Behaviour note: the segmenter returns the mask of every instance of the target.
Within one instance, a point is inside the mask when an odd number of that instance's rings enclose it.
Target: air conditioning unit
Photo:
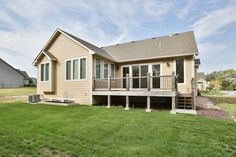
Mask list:
[[[31,103],[35,103],[40,102],[40,95],[38,94],[34,94],[36,95],[30,95],[28,98],[28,102]]]

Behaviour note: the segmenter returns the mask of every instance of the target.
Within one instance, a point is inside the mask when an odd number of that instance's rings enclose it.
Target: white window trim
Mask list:
[[[184,61],[184,83],[178,83],[178,85],[186,85],[187,80],[185,79],[187,78],[186,75],[186,58],[175,58],[174,60],[174,64],[173,68],[175,68],[173,70],[175,73],[176,76],[176,59],[183,59]]]
[[[65,82],[69,82],[80,81],[86,81],[87,79],[87,73],[88,69],[87,68],[88,68],[87,61],[88,63],[87,58],[87,56],[82,56],[84,57],[78,57],[74,58],[66,59],[64,64],[65,68],[64,77]],[[86,78],[84,79],[80,79],[80,59],[83,59],[84,58],[86,59]],[[78,79],[73,79],[73,60],[75,60],[78,59]],[[67,73],[66,69],[67,71],[66,66],[67,61],[71,61],[71,79],[69,80],[66,79],[66,71]]]
[[[39,70],[40,68],[39,73],[40,79],[39,77],[40,82],[45,83],[50,83],[51,81],[51,61],[44,61],[46,62],[42,62],[41,61],[40,66]],[[45,81],[46,73],[45,67],[47,66],[45,66],[47,63],[49,63],[49,77],[48,75],[49,79],[48,81]],[[44,64],[44,79],[42,82],[41,77],[41,65]]]

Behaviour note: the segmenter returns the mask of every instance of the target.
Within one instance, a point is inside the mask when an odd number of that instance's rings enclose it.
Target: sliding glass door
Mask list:
[[[135,88],[147,88],[147,77],[146,79],[148,72],[148,65],[134,65],[136,66],[132,66],[132,78],[133,76],[132,83],[132,87]]]
[[[139,68],[140,70],[139,66],[132,66],[132,78],[133,76],[132,82],[133,86],[131,87],[135,88],[139,88],[140,87],[139,84],[139,75],[140,77],[139,73],[140,75]]]
[[[155,64],[151,65],[135,65],[127,67],[124,67],[122,68],[123,72],[122,76],[124,77],[123,82],[123,88],[126,88],[126,78],[125,80],[126,74],[131,74],[129,75],[133,78],[130,79],[130,88],[135,88],[133,89],[140,88],[147,88],[147,80],[148,72],[151,72],[152,77],[151,84],[152,88],[160,88],[160,64]]]
[[[143,78],[141,78],[141,88],[147,88],[147,79],[148,69],[148,65],[144,65],[140,66],[141,68],[141,73],[140,71],[141,77],[145,77]]]
[[[152,82],[152,88],[160,88],[160,64],[155,64],[157,65],[152,65],[152,77],[153,75]]]
[[[124,77],[123,82],[123,88],[126,88],[126,78],[125,80],[126,74],[129,74],[129,67],[123,67],[122,71],[123,69],[123,79]]]

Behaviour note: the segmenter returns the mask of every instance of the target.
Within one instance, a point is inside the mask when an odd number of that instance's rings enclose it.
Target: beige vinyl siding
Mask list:
[[[188,93],[188,94],[192,92],[192,81],[191,83],[193,76],[194,78],[194,62],[193,57],[185,57],[184,60],[184,69],[185,67],[184,76],[185,74],[184,79],[184,83],[178,83],[178,89],[181,93],[186,94],[184,93]]]
[[[64,35],[63,34],[59,34],[59,35],[55,40],[51,46],[47,48],[46,52],[47,51],[51,53],[56,57],[58,61],[56,62],[54,67],[52,71],[54,80],[55,89],[55,93],[44,93],[45,89],[49,87],[45,86],[41,82],[39,85],[38,89],[38,93],[43,94],[44,94],[44,98],[48,99],[55,98],[71,98],[76,99],[76,102],[80,104],[92,104],[92,80],[91,82],[92,74],[92,54],[90,54],[88,50],[73,41]],[[65,69],[65,62],[69,59],[80,58],[82,57],[86,57],[87,67],[87,75],[86,80],[66,80]],[[43,63],[43,61],[46,57],[45,56],[42,60]]]

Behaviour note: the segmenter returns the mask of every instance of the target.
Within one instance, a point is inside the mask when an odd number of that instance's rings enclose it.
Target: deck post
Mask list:
[[[172,77],[172,91],[176,91],[176,82],[175,78],[176,80],[175,76],[175,72],[173,70],[172,74],[171,79]]]
[[[151,112],[151,101],[150,96],[147,96],[147,107],[146,112]]]
[[[129,97],[130,96],[126,95],[126,105],[125,110],[129,110]]]
[[[111,77],[112,76],[108,75],[108,91],[111,91]]]
[[[111,104],[111,96],[109,94],[107,97],[107,104],[106,108],[110,108]]]
[[[129,91],[129,74],[126,74],[126,91]]]
[[[174,96],[171,97],[172,101],[172,109],[170,113],[172,114],[176,114],[176,97]]]
[[[151,89],[151,85],[150,87],[151,80],[150,73],[148,73],[147,76],[147,91],[150,91]]]
[[[95,76],[93,76],[92,81],[92,91],[95,91]]]

